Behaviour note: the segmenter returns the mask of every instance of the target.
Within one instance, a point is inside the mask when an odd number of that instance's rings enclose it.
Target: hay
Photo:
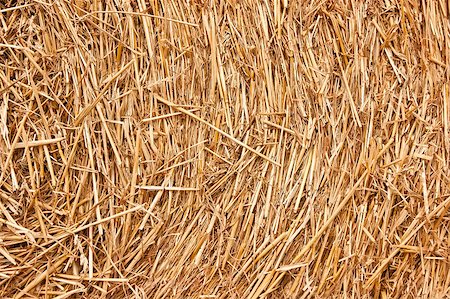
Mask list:
[[[3,0],[0,6],[0,297],[5,298],[335,298],[443,298],[450,293],[450,183],[449,158],[450,7],[447,0],[326,1],[235,1]]]

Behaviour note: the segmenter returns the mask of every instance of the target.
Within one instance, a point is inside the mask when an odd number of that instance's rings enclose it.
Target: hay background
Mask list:
[[[35,297],[48,298],[336,298],[448,298],[450,285],[449,246],[450,197],[449,136],[450,29],[448,1],[385,0],[381,1],[163,1],[7,0],[0,3],[0,297],[5,298]]]

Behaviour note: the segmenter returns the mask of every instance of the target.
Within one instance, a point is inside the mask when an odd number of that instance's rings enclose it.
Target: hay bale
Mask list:
[[[340,1],[165,1],[5,0],[0,5],[0,298],[285,298],[441,298],[450,293],[449,238],[450,205],[449,138],[450,27],[448,2],[403,0]]]

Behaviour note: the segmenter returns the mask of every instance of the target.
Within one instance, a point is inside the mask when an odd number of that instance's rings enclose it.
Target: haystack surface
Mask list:
[[[389,0],[236,1],[124,0],[2,0],[0,10],[0,298],[449,298],[450,289],[450,162],[450,22],[449,1]]]

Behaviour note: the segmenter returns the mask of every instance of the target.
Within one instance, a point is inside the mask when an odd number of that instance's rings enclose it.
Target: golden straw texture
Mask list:
[[[445,0],[322,0],[300,1],[276,0],[0,0],[0,298],[400,298],[450,298],[450,3]]]

